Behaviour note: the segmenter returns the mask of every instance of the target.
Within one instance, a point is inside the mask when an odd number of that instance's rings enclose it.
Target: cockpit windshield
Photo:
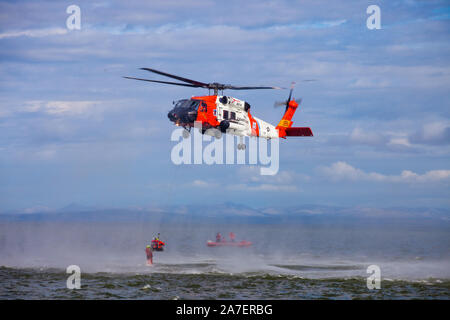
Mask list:
[[[197,110],[200,103],[200,100],[193,100],[183,99],[176,102],[174,109],[184,109],[189,111],[193,110],[191,111]]]
[[[200,100],[188,99],[183,99],[176,102],[174,107],[168,114],[170,121],[177,123],[185,124],[192,123],[196,120],[197,116],[198,108],[201,103],[205,103]]]

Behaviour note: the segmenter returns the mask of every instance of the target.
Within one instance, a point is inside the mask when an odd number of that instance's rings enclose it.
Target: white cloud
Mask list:
[[[49,114],[80,114],[84,113],[96,103],[95,101],[51,101],[46,104],[46,112]]]
[[[310,180],[309,176],[291,171],[279,171],[275,176],[261,175],[257,166],[246,166],[239,169],[239,176],[242,183],[236,184],[238,185],[229,186],[229,189],[233,189],[249,191],[261,191],[284,192],[291,192],[300,191],[296,184],[301,181],[305,182]]]
[[[35,101],[27,101],[22,109],[26,112],[37,112],[42,111],[48,114],[53,115],[80,115],[85,113],[89,110],[100,102],[94,101],[41,101],[37,100]]]
[[[393,177],[394,181],[407,182],[433,182],[450,180],[450,170],[435,170],[429,171],[424,174],[420,175],[408,170],[404,170],[401,175],[400,177]]]
[[[209,182],[202,180],[194,180],[191,185],[194,187],[205,188],[212,188],[217,187],[217,184],[215,183]]]
[[[370,78],[362,76],[358,78],[350,85],[350,87],[359,88],[385,88],[390,86],[392,82],[381,77],[375,78]]]
[[[368,133],[359,128],[355,128],[352,132],[349,137],[350,141],[357,144],[374,145],[380,145],[385,143],[386,142],[386,138],[378,132],[372,132]]]
[[[387,144],[387,146],[399,146],[406,147],[408,148],[413,146],[410,143],[408,138],[406,137],[394,137],[390,139],[390,140]]]
[[[55,35],[60,35],[67,34],[68,30],[63,28],[47,28],[43,29],[35,29],[16,31],[9,31],[1,33],[0,34],[0,39],[18,37],[22,36],[29,37],[43,37]]]
[[[448,144],[450,143],[450,121],[437,121],[425,124],[424,124],[422,128],[410,136],[410,140],[414,143],[421,144],[435,145]]]
[[[280,185],[270,184],[262,183],[264,184],[259,184],[255,185],[245,184],[229,185],[226,189],[233,190],[253,191],[274,192],[292,192],[299,191],[298,187],[294,185]]]
[[[259,30],[276,31],[293,30],[314,29],[318,29],[334,27],[344,24],[348,21],[344,19],[339,19],[341,20],[325,21],[315,22],[311,23],[295,24],[279,24],[265,28],[260,28],[255,30],[261,31]]]
[[[432,139],[436,137],[436,136],[440,136],[444,131],[446,129],[450,126],[448,122],[432,122],[434,123],[429,123],[424,125],[423,128],[423,138],[426,139]]]
[[[23,213],[27,214],[44,213],[52,212],[55,210],[46,206],[40,205],[38,205],[33,207],[23,209],[22,212]]]
[[[330,135],[327,141],[333,145],[356,146],[365,146],[392,152],[417,152],[426,150],[423,147],[435,145],[444,145],[450,143],[450,126],[448,122],[437,122],[427,123],[417,130],[415,124],[409,124],[406,128],[403,124],[403,128],[396,128],[397,123],[389,123],[374,129],[367,127],[363,128],[359,127],[354,128],[350,133],[345,133]],[[391,128],[394,128],[394,132]],[[441,148],[439,151],[443,151]]]
[[[57,152],[55,149],[45,149],[37,151],[34,154],[37,159],[44,160],[51,160],[56,158]]]
[[[264,176],[260,175],[259,168],[255,166],[247,166],[239,169],[239,173],[241,182],[236,181],[236,184],[231,184],[223,185],[222,187],[230,191],[273,192],[293,192],[301,190],[294,184],[295,180],[294,177],[298,175],[298,174],[283,171],[274,176]],[[197,179],[188,185],[198,188],[218,188],[219,184],[209,181]]]
[[[283,170],[279,171],[277,174],[272,176],[268,175],[261,175],[259,166],[244,166],[239,169],[239,175],[242,181],[252,183],[280,184],[284,184],[286,185],[294,183],[296,181],[309,181],[310,177],[307,175],[291,171]]]
[[[450,181],[450,170],[434,170],[428,171],[423,174],[418,174],[408,170],[404,170],[400,175],[386,175],[374,172],[367,173],[360,169],[354,167],[343,161],[333,163],[330,167],[323,167],[319,169],[322,174],[334,181],[340,181],[344,180],[355,181],[389,182],[400,183],[429,183],[445,181]]]

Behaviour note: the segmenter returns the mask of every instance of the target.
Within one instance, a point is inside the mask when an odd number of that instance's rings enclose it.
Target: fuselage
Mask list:
[[[169,119],[177,125],[182,126],[189,130],[194,126],[194,122],[202,122],[203,133],[212,128],[231,134],[241,136],[255,136],[270,139],[279,137],[276,127],[262,120],[252,116],[250,112],[250,104],[242,100],[227,96],[211,95],[213,96],[199,96],[188,99],[179,100],[168,114]]]

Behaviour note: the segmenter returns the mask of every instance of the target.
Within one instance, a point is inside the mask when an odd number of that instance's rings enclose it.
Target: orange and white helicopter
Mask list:
[[[141,68],[141,69],[184,82],[185,83],[154,80],[131,77],[124,77],[124,78],[150,82],[198,88],[204,88],[215,91],[213,95],[191,97],[190,99],[184,99],[174,102],[174,108],[168,112],[168,117],[175,125],[180,126],[187,130],[183,133],[183,137],[188,137],[191,130],[194,126],[194,122],[201,122],[202,134],[207,134],[219,139],[223,132],[241,137],[240,142],[237,147],[241,150],[245,150],[245,145],[242,138],[246,136],[264,138],[268,139],[279,138],[285,138],[289,136],[313,136],[312,130],[308,127],[292,127],[293,122],[292,118],[299,105],[292,97],[293,85],[291,87],[290,93],[287,101],[275,104],[275,106],[284,105],[286,109],[281,121],[275,126],[251,115],[250,110],[251,108],[249,103],[232,97],[223,95],[224,89],[239,90],[270,89],[284,89],[279,87],[257,86],[236,86],[217,83],[205,83],[189,79],[148,68]],[[221,90],[222,95],[218,95]]]

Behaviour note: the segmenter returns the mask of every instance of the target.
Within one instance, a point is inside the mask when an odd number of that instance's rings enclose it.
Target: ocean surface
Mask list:
[[[48,222],[0,222],[0,299],[450,299],[450,230],[447,224],[434,226],[376,225],[262,225],[201,225],[197,224],[165,225],[146,222],[113,222],[109,223],[91,222],[64,223]],[[251,240],[253,245],[247,248],[211,248],[206,246],[207,240],[213,240],[217,231],[227,236],[230,231],[235,232],[237,240]],[[157,232],[161,232],[161,237],[167,244],[165,252],[155,252],[153,266],[146,266],[145,246]],[[70,290],[65,286],[68,276],[66,269],[71,264],[81,268],[81,289]],[[367,268],[372,265],[379,266],[381,275],[381,289],[367,289]]]

